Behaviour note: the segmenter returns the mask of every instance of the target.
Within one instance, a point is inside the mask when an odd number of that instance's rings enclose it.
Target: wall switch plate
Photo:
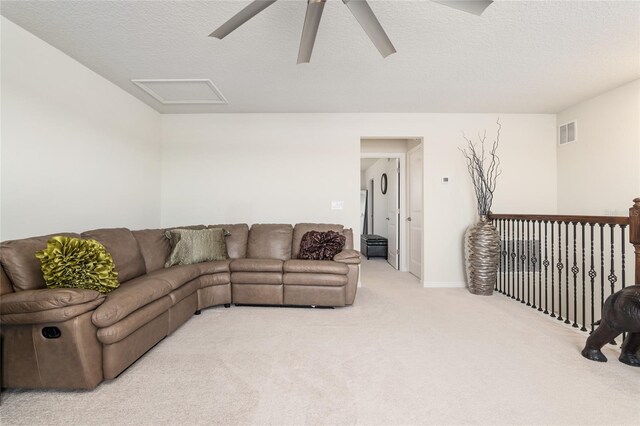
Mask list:
[[[334,210],[343,210],[344,208],[344,201],[331,201],[331,209]]]
[[[444,184],[448,184],[449,182],[449,177],[442,177],[441,179],[441,183]]]

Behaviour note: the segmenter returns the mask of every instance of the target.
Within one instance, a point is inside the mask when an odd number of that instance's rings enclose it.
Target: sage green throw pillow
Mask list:
[[[165,268],[175,265],[186,265],[216,260],[223,260],[228,259],[228,256],[225,239],[227,232],[221,228],[208,228],[200,230],[180,229],[167,230],[165,235],[169,238],[172,249],[170,256],[165,264]]]
[[[48,288],[74,288],[96,290],[102,293],[108,293],[115,289],[119,286],[118,277],[112,257],[100,242],[93,240],[87,240],[71,237],[55,236],[47,241],[47,248],[34,254],[40,261],[44,279]]]

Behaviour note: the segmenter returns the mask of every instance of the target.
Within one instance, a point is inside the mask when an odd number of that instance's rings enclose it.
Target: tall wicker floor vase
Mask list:
[[[500,237],[498,232],[486,216],[481,216],[479,222],[469,227],[465,234],[465,253],[467,282],[469,291],[474,294],[481,295],[492,295],[496,280],[500,256]]]

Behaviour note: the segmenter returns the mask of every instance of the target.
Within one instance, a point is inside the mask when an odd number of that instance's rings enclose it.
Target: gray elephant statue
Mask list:
[[[601,351],[602,347],[624,332],[628,333],[626,338],[621,347],[620,361],[631,366],[640,367],[640,285],[633,285],[625,288],[609,296],[604,303],[601,320],[597,329],[589,336],[581,353],[587,359],[606,363],[607,359]]]

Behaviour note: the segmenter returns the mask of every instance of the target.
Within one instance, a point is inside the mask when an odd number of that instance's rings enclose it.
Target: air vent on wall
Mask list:
[[[574,119],[574,121],[564,124],[559,127],[559,144],[564,144],[577,141],[577,123]]]
[[[210,79],[135,79],[130,80],[147,93],[163,104],[229,104],[226,99]]]

